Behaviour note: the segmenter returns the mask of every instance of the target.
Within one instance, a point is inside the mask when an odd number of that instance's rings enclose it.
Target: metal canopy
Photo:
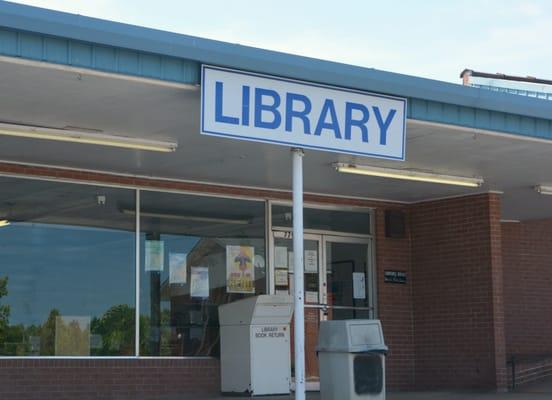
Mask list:
[[[409,102],[408,113],[409,118],[471,128],[497,130],[521,136],[552,139],[552,102],[469,87],[428,79],[338,63],[179,34],[6,2],[0,2],[0,57],[9,57],[44,62],[62,66],[77,66],[91,70],[191,84],[200,84],[199,72],[201,63],[281,76],[323,84],[403,97],[407,97]]]
[[[0,73],[3,78],[0,82],[0,121],[61,128],[72,127],[99,130],[105,133],[160,140],[176,140],[179,144],[176,153],[157,153],[33,139],[0,137],[0,160],[104,171],[109,172],[265,188],[289,190],[291,172],[288,148],[254,143],[241,142],[199,135],[199,90],[192,87],[166,86],[118,77],[89,75],[37,65],[22,65],[0,61]],[[520,137],[485,134],[462,128],[409,121],[407,129],[407,161],[403,163],[313,151],[308,151],[304,161],[305,192],[407,202],[413,202],[492,190],[503,192],[503,219],[531,219],[551,216],[551,197],[537,194],[532,187],[537,184],[552,185],[551,142]],[[485,179],[484,186],[475,190],[443,185],[339,174],[331,167],[335,161],[398,168],[412,168],[423,171],[468,177],[479,176]]]
[[[147,28],[7,2],[0,2],[0,26],[19,31],[36,33],[48,38],[54,37],[78,41],[82,44],[102,46],[111,50],[122,49],[192,61],[312,81],[321,83],[425,100],[440,103],[479,108],[546,119],[550,119],[550,105],[537,100],[486,91],[434,80],[294,55],[235,44]],[[56,54],[52,62],[63,63],[64,55]],[[35,47],[40,47],[40,38],[36,37]],[[29,51],[40,60],[44,56]],[[30,54],[17,54],[27,59]]]

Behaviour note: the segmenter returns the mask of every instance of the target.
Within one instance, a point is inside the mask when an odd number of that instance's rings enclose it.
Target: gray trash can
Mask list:
[[[336,321],[321,321],[319,333],[318,352],[319,360],[321,400],[385,399],[385,355],[388,349],[385,344],[380,320],[338,320]]]

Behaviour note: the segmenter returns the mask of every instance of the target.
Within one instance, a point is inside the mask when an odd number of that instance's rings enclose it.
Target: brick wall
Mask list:
[[[500,244],[500,205],[497,195],[487,194],[417,204],[412,207],[411,214],[413,293],[415,349],[415,373],[416,387],[420,389],[493,389],[504,390],[506,385],[502,303],[502,270]]]
[[[552,353],[552,220],[523,221],[519,223],[502,223],[504,278],[504,290],[506,337],[506,346],[507,354],[533,354]]]
[[[219,361],[211,359],[195,360],[170,359],[84,360],[67,359],[63,360],[42,359],[14,360],[0,360],[0,400],[26,400],[30,399],[51,400],[156,400],[163,396],[178,396],[185,399],[196,399],[201,394],[217,394],[219,385]]]
[[[407,223],[406,238],[385,238],[385,211],[382,207],[376,211],[376,256],[378,299],[378,315],[381,320],[386,343],[390,350],[386,360],[387,387],[393,390],[406,390],[411,389],[415,386],[414,377],[415,365],[412,298],[411,268],[410,245],[410,234]],[[403,271],[407,273],[407,284],[393,284],[384,282],[384,270]],[[387,209],[393,208],[388,206]]]

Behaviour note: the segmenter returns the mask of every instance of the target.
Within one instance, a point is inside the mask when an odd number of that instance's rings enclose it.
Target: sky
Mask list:
[[[185,34],[373,68],[457,83],[461,83],[459,75],[464,68],[493,73],[497,72],[551,79],[552,51],[552,1],[548,0],[422,0],[277,0],[193,0],[21,0],[20,3]]]

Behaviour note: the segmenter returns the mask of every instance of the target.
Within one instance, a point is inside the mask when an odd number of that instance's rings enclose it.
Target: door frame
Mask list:
[[[275,233],[278,232],[284,234],[280,239],[292,240],[293,236],[292,229],[286,228],[274,228],[270,231],[269,246],[269,294],[275,294],[275,281],[274,276],[275,272],[274,259]],[[319,286],[318,290],[319,296],[318,303],[319,305],[326,295],[322,296],[326,282],[326,277],[324,273],[324,282],[322,282],[322,275],[321,271],[323,259],[323,242],[322,235],[304,232],[304,240],[316,241],[318,245],[318,262]],[[314,307],[314,304],[306,304],[305,307]],[[291,273],[288,271],[288,280]],[[291,286],[288,283],[288,288]]]
[[[323,268],[324,280],[327,285],[327,254],[326,249],[328,243],[365,244],[367,247],[367,256],[366,287],[368,298],[368,307],[350,307],[330,306],[330,308],[338,309],[339,308],[363,310],[368,310],[371,319],[377,318],[377,286],[374,245],[374,239],[371,237],[367,237],[336,235],[329,234],[327,235],[322,235],[323,259]],[[325,300],[326,300],[323,304],[327,306],[327,288],[326,287]]]
[[[319,301],[317,305],[313,304],[305,304],[306,308],[320,308],[320,319],[325,321],[326,317],[324,310],[328,306],[327,297],[327,293],[326,246],[328,242],[366,244],[367,248],[367,256],[368,268],[366,281],[368,294],[370,317],[376,319],[378,314],[377,299],[377,279],[375,259],[375,243],[374,238],[370,235],[359,235],[317,230],[304,230],[304,240],[314,240],[318,242],[318,247]],[[268,290],[269,294],[274,294],[275,290],[274,273],[275,275],[274,256],[275,236],[276,232],[282,233],[284,239],[292,240],[293,236],[292,228],[284,227],[272,227],[269,232],[269,259],[268,266],[269,270],[268,279]],[[366,309],[363,307],[352,307],[358,309]]]

